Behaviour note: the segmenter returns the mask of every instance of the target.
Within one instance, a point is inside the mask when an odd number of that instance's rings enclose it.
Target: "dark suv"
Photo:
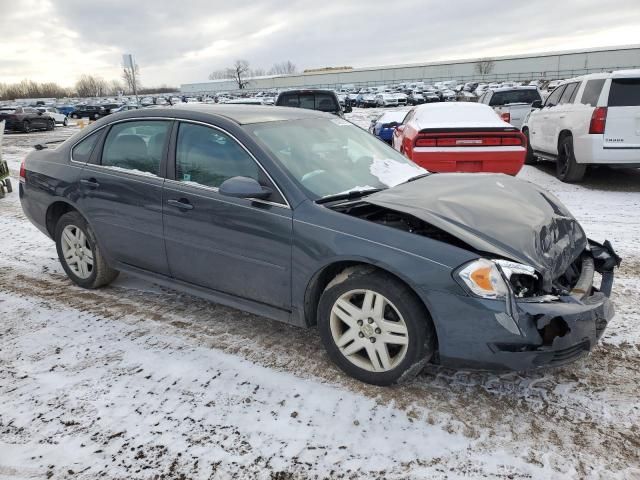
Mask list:
[[[341,116],[345,113],[353,111],[350,105],[345,105],[344,110],[341,106],[337,94],[332,90],[307,89],[303,90],[290,90],[281,92],[278,96],[274,105],[281,106],[310,109],[330,113]]]
[[[54,119],[31,107],[11,106],[13,107],[0,107],[0,121],[5,120],[5,128],[8,130],[18,130],[27,133],[35,129],[41,129],[52,130],[56,127]]]
[[[77,105],[74,111],[72,112],[71,117],[76,119],[83,118],[98,119],[109,114],[111,112],[103,106],[99,105]]]

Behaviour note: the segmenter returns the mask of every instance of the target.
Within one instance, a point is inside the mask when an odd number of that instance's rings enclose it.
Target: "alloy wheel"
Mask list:
[[[386,297],[377,292],[370,290],[352,290],[340,296],[333,305],[330,317],[330,328],[333,340],[342,355],[354,365],[370,372],[383,372],[391,370],[399,365],[406,356],[409,340],[407,325],[399,311]]]
[[[86,279],[90,277],[93,271],[94,261],[93,251],[84,232],[78,227],[74,225],[67,225],[62,232],[61,243],[64,260],[71,271],[77,276],[82,279]]]

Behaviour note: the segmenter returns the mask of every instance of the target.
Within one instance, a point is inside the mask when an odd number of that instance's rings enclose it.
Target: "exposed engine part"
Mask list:
[[[411,233],[413,233],[469,250],[475,250],[467,244],[456,237],[444,231],[410,215],[398,212],[364,202],[358,202],[354,204],[342,204],[333,208],[340,212]]]

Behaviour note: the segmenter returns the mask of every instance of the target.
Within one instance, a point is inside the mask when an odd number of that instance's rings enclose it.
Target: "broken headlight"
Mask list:
[[[469,290],[476,295],[483,298],[496,299],[505,298],[510,290],[518,297],[530,295],[533,291],[538,278],[533,267],[518,263],[500,259],[496,260],[478,259],[465,265],[457,272],[457,276],[461,279]]]
[[[481,258],[467,264],[457,272],[458,276],[471,291],[476,295],[485,298],[494,299],[503,298],[507,296],[509,289],[501,272],[495,262]]]

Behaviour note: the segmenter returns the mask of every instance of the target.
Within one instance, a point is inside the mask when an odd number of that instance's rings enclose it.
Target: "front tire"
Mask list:
[[[567,135],[562,138],[559,143],[558,154],[556,165],[556,174],[559,179],[564,182],[569,183],[579,182],[583,180],[587,166],[583,164],[577,164],[573,148],[573,141],[571,136]]]
[[[8,177],[4,181],[4,185],[8,194],[13,192],[13,189],[11,181]]]
[[[66,116],[65,119],[64,119],[62,124],[64,125],[62,126],[66,126],[64,127],[68,126],[68,119]]]
[[[75,283],[83,288],[94,289],[109,284],[117,277],[119,272],[109,267],[96,241],[94,233],[82,215],[75,211],[64,214],[59,220],[56,226],[55,233],[56,246],[59,259],[68,277]]]
[[[46,130],[50,131],[55,129],[55,121],[52,119],[47,122],[47,126]]]
[[[435,353],[435,331],[430,318],[423,305],[410,289],[390,275],[365,267],[357,267],[344,271],[329,284],[322,295],[318,307],[318,326],[324,346],[333,362],[348,375],[366,383],[383,386],[409,381],[419,373]]]
[[[26,121],[23,121],[22,129],[24,133],[29,133],[32,131],[30,122],[25,120]]]

